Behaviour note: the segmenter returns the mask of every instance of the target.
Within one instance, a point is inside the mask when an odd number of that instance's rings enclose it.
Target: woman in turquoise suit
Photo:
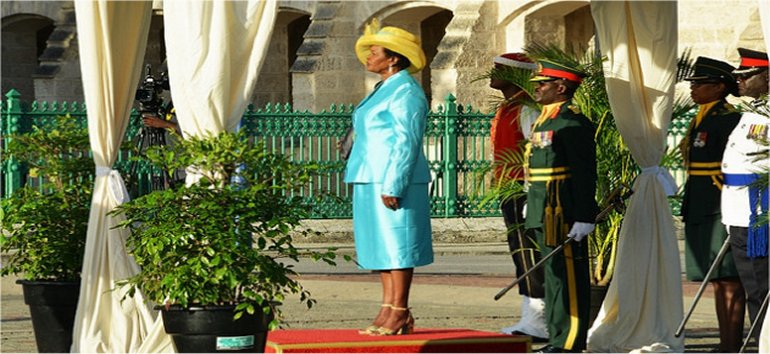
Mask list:
[[[382,305],[372,324],[360,333],[374,335],[408,334],[414,330],[414,320],[407,305],[414,267],[427,265],[433,262],[428,185],[430,178],[429,168],[422,147],[428,111],[428,105],[423,90],[411,75],[424,67],[426,60],[417,38],[409,32],[393,27],[380,28],[376,20],[367,26],[364,35],[356,42],[356,54],[367,70],[380,75],[382,79],[353,112],[354,143],[347,162],[345,182],[353,185],[353,220],[356,251],[359,267],[379,272],[382,285]]]

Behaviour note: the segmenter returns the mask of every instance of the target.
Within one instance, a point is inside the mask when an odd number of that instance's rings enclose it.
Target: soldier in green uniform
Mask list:
[[[590,302],[590,285],[588,257],[588,242],[583,239],[594,229],[594,223],[598,208],[595,198],[596,184],[596,154],[594,137],[595,129],[593,125],[570,100],[585,75],[576,69],[555,62],[543,60],[539,64],[539,73],[530,80],[536,83],[535,100],[543,106],[542,112],[533,126],[528,145],[528,170],[527,180],[529,185],[525,226],[536,234],[542,255],[546,255],[569,238],[574,240],[565,245],[561,253],[550,258],[545,265],[545,290],[546,320],[548,324],[549,344],[538,351],[543,353],[562,352],[581,352],[586,346]]]
[[[727,237],[727,231],[722,223],[721,210],[721,191],[724,180],[720,169],[722,158],[729,136],[740,120],[740,113],[724,100],[730,94],[737,95],[737,84],[732,72],[735,68],[728,63],[704,57],[697,57],[693,75],[684,79],[690,82],[691,96],[694,102],[699,105],[699,110],[680,146],[688,176],[685,186],[681,212],[685,224],[686,276],[691,281],[703,280]],[[720,352],[738,352],[742,343],[745,308],[745,294],[732,257],[728,252],[724,257],[709,279],[714,289],[716,310],[720,335]]]

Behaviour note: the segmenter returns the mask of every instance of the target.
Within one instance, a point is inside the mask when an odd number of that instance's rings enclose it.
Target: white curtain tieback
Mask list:
[[[660,166],[642,167],[642,174],[654,174],[656,178],[662,186],[667,196],[672,196],[676,194],[678,189],[677,183],[674,178],[668,170]]]
[[[109,167],[97,166],[96,169],[96,176],[107,176],[109,194],[117,204],[122,204],[130,200],[130,198],[124,182],[118,170],[116,170]]]

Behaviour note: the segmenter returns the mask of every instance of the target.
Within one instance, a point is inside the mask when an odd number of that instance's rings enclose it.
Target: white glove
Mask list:
[[[527,216],[527,204],[528,203],[524,202],[522,208],[522,216],[525,220]]]
[[[574,239],[575,241],[579,242],[585,238],[585,236],[592,232],[595,228],[595,224],[591,223],[575,222],[572,227],[567,236]]]

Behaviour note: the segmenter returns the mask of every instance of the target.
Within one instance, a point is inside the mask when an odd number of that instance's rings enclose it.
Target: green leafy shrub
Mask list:
[[[70,116],[59,116],[48,127],[33,127],[32,132],[7,136],[7,154],[2,158],[15,160],[29,165],[30,177],[43,177],[40,187],[31,186],[29,181],[22,187],[0,202],[2,212],[0,216],[3,236],[0,240],[0,251],[10,256],[0,271],[0,275],[21,274],[29,280],[77,281],[80,277],[86,237],[93,183],[94,163],[88,152],[90,147],[87,129],[80,127]]]
[[[129,228],[131,232],[127,239],[128,250],[141,268],[140,273],[120,283],[129,286],[129,296],[139,290],[149,299],[163,305],[195,306],[237,304],[235,317],[239,318],[244,311],[253,314],[256,309],[274,313],[276,317],[271,326],[278,326],[281,310],[272,306],[283,301],[288,293],[300,294],[300,300],[311,307],[314,301],[294,277],[298,274],[283,259],[297,261],[302,254],[335,265],[332,249],[325,252],[307,251],[303,254],[293,244],[290,232],[310,213],[309,205],[300,197],[291,197],[291,192],[305,187],[313,172],[313,167],[295,164],[282,155],[270,153],[261,144],[250,141],[244,133],[222,133],[204,138],[191,137],[172,146],[154,147],[147,151],[148,158],[170,174],[178,168],[189,166],[203,175],[199,182],[150,193],[120,206],[112,213],[124,213],[127,219],[118,226]]]

